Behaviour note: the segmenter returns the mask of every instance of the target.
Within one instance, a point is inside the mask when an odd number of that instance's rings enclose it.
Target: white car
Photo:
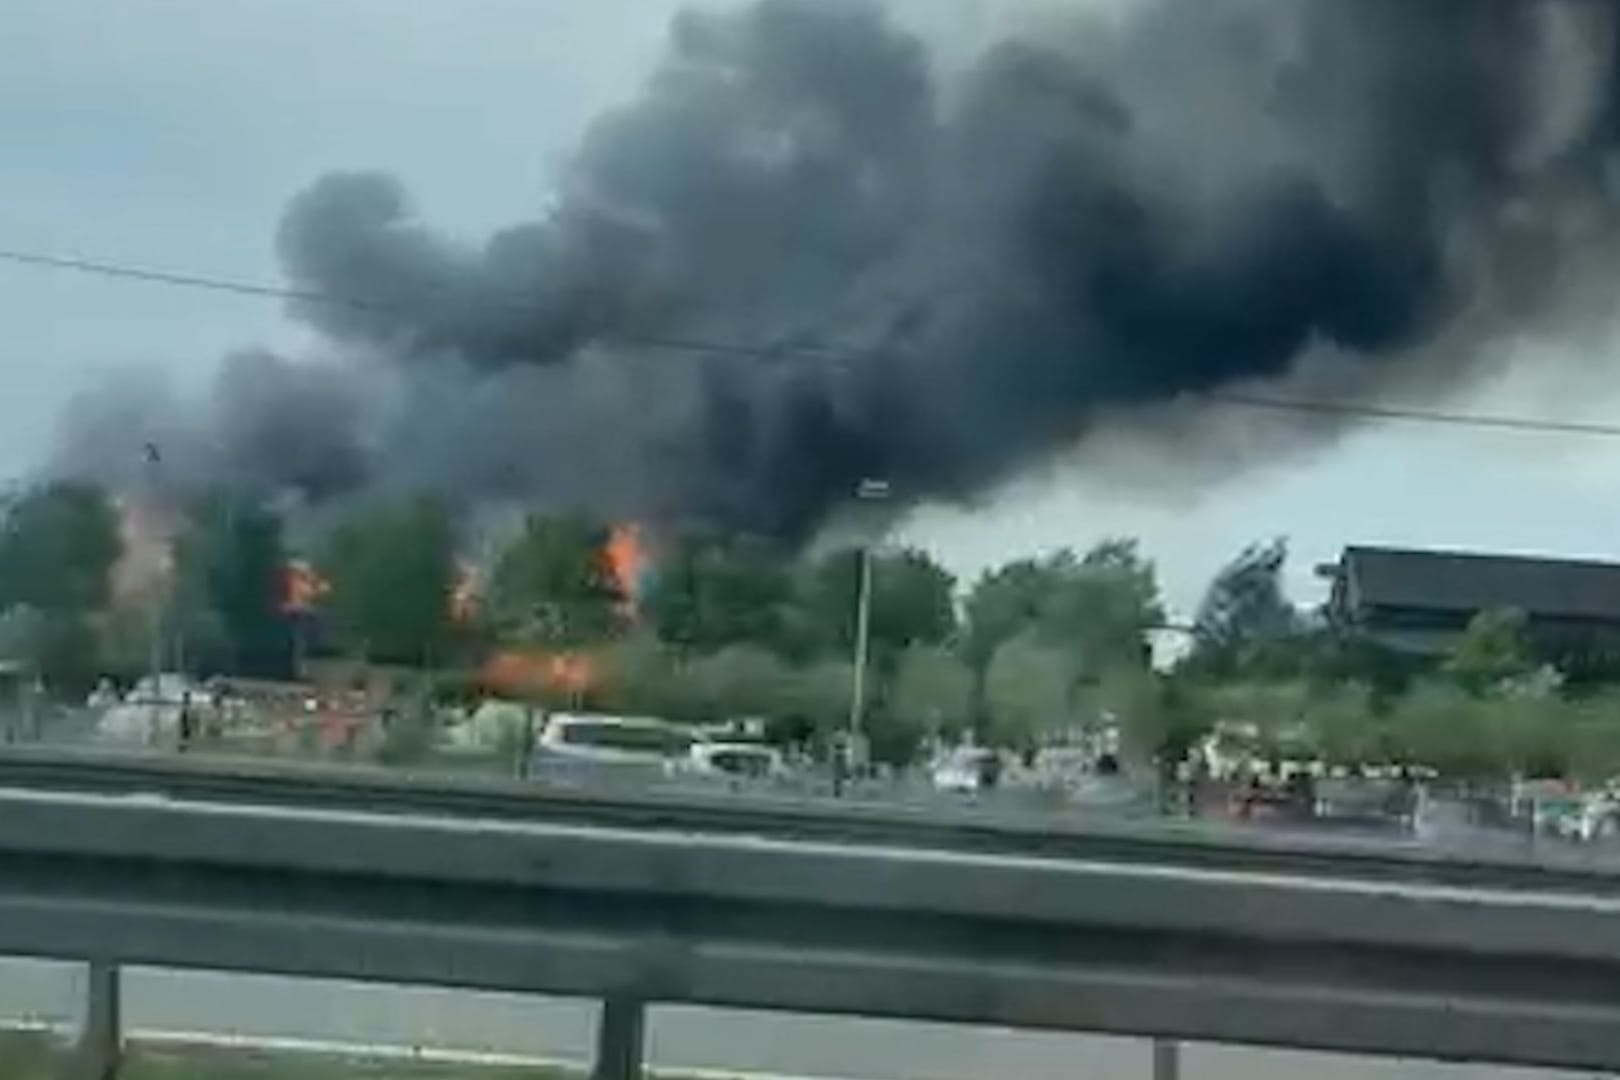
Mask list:
[[[126,704],[146,704],[157,703],[177,706],[187,700],[199,704],[210,700],[209,689],[182,673],[162,673],[156,676],[147,675],[139,679],[123,699]]]
[[[589,775],[602,773],[670,775],[690,759],[693,745],[706,740],[692,730],[652,717],[630,717],[606,715],[554,713],[547,718],[536,741],[532,761],[536,773]]]
[[[787,775],[787,767],[781,752],[774,748],[755,743],[737,742],[699,742],[692,745],[689,761],[689,770],[701,774],[753,779],[779,779]]]
[[[97,722],[96,737],[101,740],[127,745],[154,746],[177,735],[179,730],[180,705],[149,701],[127,701],[109,707],[104,710]]]
[[[1588,842],[1614,833],[1616,826],[1616,806],[1614,800],[1605,793],[1595,793],[1581,797],[1564,800],[1550,801],[1537,809],[1538,829],[1569,840]]]
[[[931,783],[936,790],[960,793],[976,793],[984,787],[985,775],[990,762],[997,758],[997,752],[986,748],[969,747],[956,749],[945,754],[936,762],[931,772]]]

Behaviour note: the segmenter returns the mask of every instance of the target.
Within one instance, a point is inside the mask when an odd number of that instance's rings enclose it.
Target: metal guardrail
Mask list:
[[[87,1068],[102,1069],[116,1058],[116,967],[141,964],[587,996],[606,1001],[596,1069],[601,1080],[639,1076],[643,1004],[685,1003],[1129,1034],[1157,1039],[1159,1076],[1175,1074],[1174,1040],[1185,1039],[1606,1070],[1620,1069],[1620,892],[1611,879],[1593,878],[1584,889],[1471,888],[1322,872],[1297,873],[773,839],[748,835],[265,805],[0,789],[0,953],[87,959],[96,973]]]
[[[917,848],[1302,873],[1312,872],[1475,886],[1584,889],[1596,878],[1620,879],[1620,863],[1609,853],[1557,845],[1532,849],[1515,836],[1493,850],[1434,850],[1411,838],[1317,830],[1244,829],[1216,822],[1128,818],[1081,806],[1033,812],[968,799],[922,806],[904,802],[801,798],[748,789],[699,791],[644,785],[563,785],[381,768],[196,755],[7,747],[0,750],[0,788],[129,795],[136,794],[304,808],[490,818],[640,829],[674,829],[842,843],[882,844]]]

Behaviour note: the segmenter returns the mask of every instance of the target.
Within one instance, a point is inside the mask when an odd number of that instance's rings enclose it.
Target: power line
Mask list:
[[[1479,429],[1620,439],[1620,424],[1615,424],[1329,401],[1228,392],[1209,392],[1199,397],[1214,404],[1261,410],[1396,421]],[[107,261],[0,247],[0,261],[26,267],[64,271],[148,284],[383,313],[410,314],[408,306],[335,293],[194,273],[176,272]],[[762,346],[658,335],[628,334],[615,338],[619,343],[647,349],[708,355],[770,359],[800,358],[839,363],[857,363],[865,358],[855,351],[803,345]],[[514,303],[508,307],[519,315],[531,309]]]
[[[1425,423],[1450,426],[1601,437],[1620,437],[1620,425],[1491,414],[1467,413],[1344,402],[1330,402],[1291,398],[1276,398],[1244,394],[1215,392],[1203,396],[1206,401],[1237,407]]]
[[[165,271],[68,256],[61,256],[0,247],[0,261],[36,268],[45,268],[147,283],[262,298],[307,302],[372,310],[390,310],[387,306],[370,303],[357,298],[231,279]]]
[[[412,309],[407,305],[318,290],[310,290],[239,279],[163,270],[80,257],[58,255],[0,247],[0,262],[29,267],[71,272],[154,285],[207,291],[254,298],[287,301],[376,313],[409,314]],[[854,354],[810,346],[760,346],[656,335],[621,336],[623,342],[651,349],[754,358],[796,356],[826,360],[855,359]],[[511,303],[503,306],[513,314],[529,314],[534,310],[526,305]]]

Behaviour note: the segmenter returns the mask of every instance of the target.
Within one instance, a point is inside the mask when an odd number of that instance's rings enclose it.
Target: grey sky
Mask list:
[[[288,195],[330,168],[381,168],[401,176],[429,221],[468,236],[539,212],[555,169],[590,116],[628,93],[655,55],[676,0],[5,0],[0,43],[0,245],[234,277],[273,280],[272,230]],[[1373,424],[1334,445],[1271,463],[1205,488],[1126,485],[1092,453],[1052,467],[972,511],[925,509],[902,532],[937,549],[965,574],[1015,554],[1122,533],[1139,535],[1161,565],[1174,604],[1188,609],[1208,574],[1247,540],[1281,534],[1294,538],[1297,593],[1311,596],[1310,567],[1346,542],[1392,542],[1620,556],[1620,441],[1483,433]],[[135,364],[187,384],[205,379],[225,350],[259,343],[298,347],[302,337],[273,303],[0,266],[0,304],[7,330],[0,372],[0,473],[19,474],[36,461],[63,401],[102,372]],[[1519,343],[1511,375],[1460,394],[1450,407],[1604,420],[1618,412],[1611,334],[1581,344]],[[907,0],[900,13],[955,49],[988,30],[1005,4],[997,0]]]

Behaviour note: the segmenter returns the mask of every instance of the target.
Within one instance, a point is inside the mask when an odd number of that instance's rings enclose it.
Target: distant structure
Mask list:
[[[1620,563],[1448,551],[1431,551],[1355,546],[1346,548],[1338,562],[1318,567],[1317,574],[1332,581],[1326,612],[1331,623],[1364,634],[1389,649],[1416,656],[1436,656],[1448,650],[1479,611],[1514,608],[1526,614],[1531,642],[1540,656],[1563,667],[1620,662]]]

